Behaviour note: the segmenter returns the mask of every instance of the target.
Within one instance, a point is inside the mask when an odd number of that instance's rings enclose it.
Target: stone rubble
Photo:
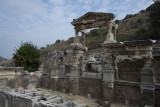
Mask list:
[[[15,90],[10,90],[12,89],[6,88],[0,89],[0,100],[9,97],[7,96],[12,96],[12,99],[14,99],[18,98],[19,101],[23,100],[21,99],[26,99],[22,101],[26,101],[28,104],[28,100],[32,102],[29,103],[32,103],[32,107],[86,107],[86,105],[84,104],[78,104],[73,102],[69,100],[67,100],[62,97],[60,97],[56,95],[46,94],[44,95],[40,92],[42,91],[38,91],[32,87],[31,89],[29,88],[30,89],[25,89],[21,87],[19,87],[16,93]],[[4,99],[6,100],[4,104],[5,105],[7,104],[8,105],[8,102],[10,102],[14,103],[16,102],[14,101],[9,101],[10,99]],[[31,106],[24,105],[24,107],[29,107]],[[15,106],[18,107],[22,107],[20,106]],[[1,105],[3,106],[3,104],[0,104]],[[15,105],[17,104],[13,104]],[[9,107],[9,106],[6,106],[8,107]]]

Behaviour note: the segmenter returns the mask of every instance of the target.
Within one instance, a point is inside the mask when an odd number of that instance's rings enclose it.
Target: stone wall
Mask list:
[[[67,92],[69,92],[69,90],[66,90],[69,88],[69,84],[73,84],[71,83],[69,83],[69,79],[67,78],[61,78],[58,80],[57,89],[58,90],[63,91],[64,88],[66,91]]]
[[[49,77],[51,76],[42,76],[41,79],[39,79],[40,88],[41,87],[48,89],[52,89],[54,86],[54,80]]]
[[[102,80],[100,79],[86,78],[81,78],[79,82],[79,93],[80,95],[87,96],[89,94],[91,94],[91,97],[95,98],[102,99]]]
[[[129,60],[125,60],[123,61],[118,63],[118,78],[121,80],[125,80],[129,81],[140,82],[140,73],[143,66],[143,61],[141,60],[131,60],[133,61]]]
[[[0,88],[1,88],[7,85],[8,81],[8,79],[6,78],[2,79],[0,79]]]
[[[114,102],[119,102],[124,104],[126,100],[128,100],[130,105],[141,105],[141,104],[145,98],[143,98],[145,94],[142,97],[140,82],[141,84],[141,73],[140,73],[142,69],[144,64],[143,60],[138,59],[134,60],[124,60],[118,63],[118,79],[114,80],[114,88],[108,87],[108,83],[105,82],[101,79],[85,77],[81,77],[76,79],[70,80],[69,77],[59,77],[56,81],[55,78],[51,78],[48,76],[43,76],[40,81],[41,87],[50,89],[62,92],[65,88],[65,92],[74,94],[78,95],[87,96],[87,94],[91,94],[92,99],[93,98],[97,98],[97,99],[109,101]],[[156,83],[159,83],[160,81],[159,75],[160,73],[160,61],[159,57],[157,57],[152,60],[154,66]],[[155,104],[159,106],[160,105],[158,99],[159,101],[159,93],[160,95],[159,89],[156,89],[155,94],[152,94],[156,96],[155,97]],[[148,98],[150,97],[145,97]],[[154,103],[154,102],[150,102],[153,103]]]
[[[118,102],[125,103],[125,100],[128,100],[130,105],[140,105],[141,99],[141,94],[140,87],[138,86],[125,85],[121,84],[116,84],[114,88],[114,99],[113,97],[114,101],[114,102]]]
[[[87,94],[92,94],[90,95],[94,98],[102,99],[102,80],[98,79],[88,78],[82,78],[75,80],[69,80],[69,78],[61,78],[57,79],[57,82],[54,81],[56,81],[55,78],[50,78],[47,76],[43,76],[40,81],[40,84],[42,88],[46,88],[54,90],[63,92],[64,90],[64,88],[67,93],[71,93],[76,95],[80,95],[87,96]]]
[[[156,83],[160,83],[160,56],[154,57],[154,58],[153,62],[152,60],[154,68],[155,72],[155,81]]]
[[[21,71],[23,71],[23,67],[0,67],[0,78],[6,78],[11,79],[16,77],[17,76],[21,75]]]
[[[0,94],[0,107],[32,107],[32,101],[33,100],[29,99],[19,96],[15,96],[11,94],[7,93],[1,91]]]
[[[17,89],[20,87],[27,88],[27,86],[31,83],[36,83],[37,86],[39,86],[39,82],[38,77],[34,76],[19,76],[13,79],[8,80],[8,84],[7,85],[12,88]]]

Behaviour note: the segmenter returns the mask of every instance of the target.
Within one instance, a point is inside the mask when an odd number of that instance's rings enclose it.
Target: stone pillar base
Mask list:
[[[113,88],[114,86],[114,71],[116,70],[112,69],[107,69],[107,72],[103,71],[103,82],[105,82],[109,88]]]
[[[107,40],[103,42],[106,43],[114,43],[118,41],[113,40]]]
[[[141,98],[141,107],[147,106],[152,107],[156,106],[155,105],[155,90],[145,89],[141,89],[142,93]]]
[[[114,38],[114,35],[112,33],[108,33],[106,37],[106,41],[103,42],[106,43],[112,43],[116,42]]]
[[[70,71],[70,80],[77,79],[75,78],[80,78],[81,72],[81,71],[79,67],[80,66],[71,66]]]
[[[144,107],[145,105],[149,106],[153,106],[154,107],[155,105],[155,92],[154,77],[154,69],[152,68],[142,68],[141,73],[141,92],[142,96],[141,100],[142,100],[141,102],[141,106]]]
[[[154,88],[154,69],[152,68],[142,68],[141,73],[141,86],[145,87],[148,88],[146,87],[153,88]]]

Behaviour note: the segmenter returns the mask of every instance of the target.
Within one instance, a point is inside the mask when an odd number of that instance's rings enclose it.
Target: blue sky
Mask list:
[[[29,41],[30,41],[40,47],[45,46],[48,44],[54,44],[57,39],[64,40],[74,36],[74,29],[72,25],[70,23],[73,19],[77,18],[89,11],[100,12],[112,13],[116,14],[116,19],[120,19],[124,18],[127,14],[132,14],[136,13],[154,3],[153,2],[152,0],[0,0],[0,56],[4,57],[5,58],[11,59],[15,49],[19,46],[22,41],[24,42]]]

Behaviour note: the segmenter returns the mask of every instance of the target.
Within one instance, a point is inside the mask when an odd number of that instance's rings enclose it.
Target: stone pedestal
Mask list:
[[[79,66],[71,66],[70,71],[70,80],[77,78],[79,78],[81,74],[81,70]]]
[[[103,71],[103,82],[106,82],[108,87],[111,88],[115,87],[114,86],[114,82],[116,77],[115,76],[118,71],[117,71],[116,56],[117,55],[119,54],[119,48],[123,46],[123,44],[121,43],[103,43],[102,46],[104,47],[105,53],[104,52],[105,56],[104,54],[105,58],[104,56],[104,62],[106,62],[106,65],[105,63],[102,73]]]
[[[72,54],[73,58],[72,56],[73,59],[73,63],[70,69],[70,78],[71,80],[77,78],[79,78],[81,76],[82,72],[80,65],[81,63],[82,65],[83,59],[84,55],[83,57],[84,50],[85,51],[88,49],[85,47],[81,45],[83,44],[77,43],[72,43],[71,45],[73,52],[72,50],[73,53]]]
[[[115,40],[114,37],[113,33],[108,33],[106,37],[106,41],[103,42],[106,43],[113,43],[117,41]]]
[[[108,68],[106,67],[103,71],[103,77],[102,77],[104,82],[106,82],[108,87],[113,88],[114,84],[115,76],[114,78],[115,70],[113,67]]]
[[[154,69],[152,67],[151,63],[147,63],[144,61],[145,62],[144,67],[143,69],[142,67],[141,74],[141,87],[142,101],[141,105],[142,107],[146,105],[153,106],[155,105],[155,86],[154,82],[155,84],[154,73]],[[148,66],[149,65],[151,66]]]

